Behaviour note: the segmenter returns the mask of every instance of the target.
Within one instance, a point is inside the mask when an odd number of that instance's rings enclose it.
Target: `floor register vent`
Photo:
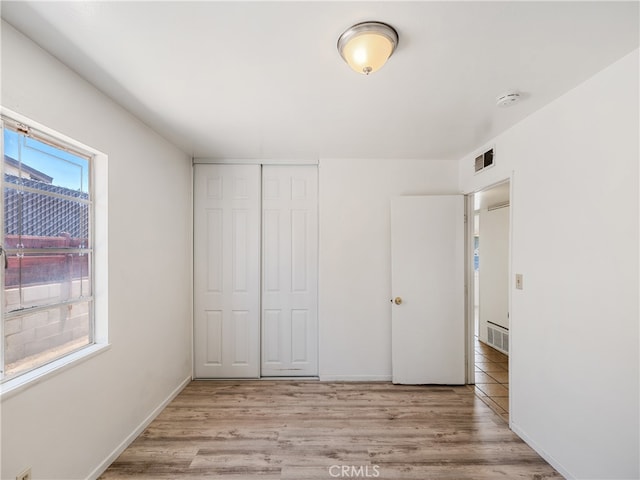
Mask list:
[[[493,324],[489,324],[488,327],[487,343],[493,347],[507,354],[509,353],[509,334],[508,330],[498,325]]]

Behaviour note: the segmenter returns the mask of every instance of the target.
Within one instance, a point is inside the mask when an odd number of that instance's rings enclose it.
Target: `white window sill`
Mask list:
[[[90,345],[76,352],[70,354],[12,379],[8,380],[0,385],[0,400],[5,400],[32,386],[52,377],[105,351],[110,348],[110,344],[101,343]]]

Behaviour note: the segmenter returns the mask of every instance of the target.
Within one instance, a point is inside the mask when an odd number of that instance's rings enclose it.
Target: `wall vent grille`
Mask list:
[[[494,163],[494,152],[493,148],[476,157],[474,165],[475,173],[477,173],[488,167],[492,166]]]
[[[501,327],[492,325],[488,325],[487,339],[487,343],[498,350],[506,354],[510,353],[509,352],[509,331]]]

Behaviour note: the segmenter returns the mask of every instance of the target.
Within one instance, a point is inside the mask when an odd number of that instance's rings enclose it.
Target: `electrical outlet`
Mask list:
[[[32,479],[31,472],[31,468],[28,468],[16,476],[16,480],[30,480]]]

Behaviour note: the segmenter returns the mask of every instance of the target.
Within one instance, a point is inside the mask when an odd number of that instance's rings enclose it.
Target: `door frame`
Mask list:
[[[474,315],[475,286],[473,248],[474,226],[473,216],[475,215],[474,200],[476,194],[489,190],[504,183],[509,182],[509,200],[510,204],[508,238],[509,249],[508,254],[508,273],[509,277],[508,286],[509,336],[509,355],[511,356],[513,349],[512,323],[513,317],[512,305],[513,253],[513,225],[514,211],[513,207],[514,175],[512,171],[508,176],[482,186],[465,194],[467,216],[465,242],[465,288],[466,292],[465,315],[465,332],[467,363],[466,382],[471,385],[475,384],[475,361],[474,338],[475,334]],[[512,369],[509,368],[509,383],[511,384]]]

